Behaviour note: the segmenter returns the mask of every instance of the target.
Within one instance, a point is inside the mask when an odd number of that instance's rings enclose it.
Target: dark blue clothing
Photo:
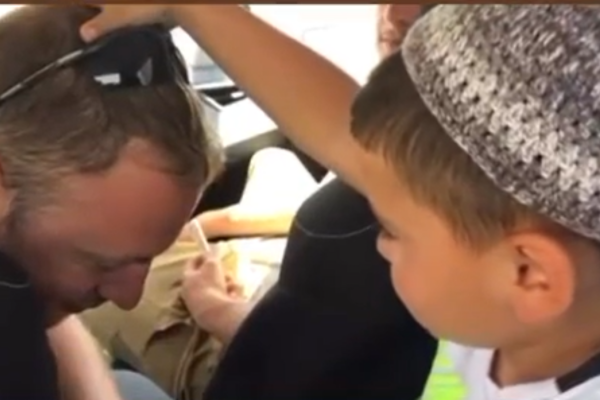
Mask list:
[[[242,326],[228,349],[205,395],[205,400],[366,400],[412,400],[420,397],[433,360],[437,343],[414,320],[392,290],[388,263],[376,252],[377,224],[366,199],[340,181],[334,180],[320,190],[304,203],[297,215],[289,238],[279,281],[257,306]]]

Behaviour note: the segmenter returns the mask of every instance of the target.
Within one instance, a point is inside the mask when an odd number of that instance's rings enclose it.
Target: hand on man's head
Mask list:
[[[83,39],[88,42],[95,40],[95,39],[117,29],[132,26],[158,23],[163,24],[170,28],[175,25],[172,13],[172,6],[164,5],[97,5],[101,10],[98,15],[85,23],[81,28],[80,32]]]

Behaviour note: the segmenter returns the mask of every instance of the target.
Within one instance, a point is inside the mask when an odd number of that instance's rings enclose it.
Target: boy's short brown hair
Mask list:
[[[112,90],[107,90],[96,83],[93,78],[75,65],[50,74],[31,87],[0,105],[0,153],[6,185],[10,188],[35,190],[38,196],[48,192],[48,186],[67,173],[101,172],[112,166],[127,143],[135,137],[153,144],[163,158],[167,172],[196,184],[209,182],[220,166],[221,154],[219,143],[202,125],[200,103],[191,87],[173,84]],[[0,92],[5,91],[39,69],[65,55],[84,46],[79,34],[80,25],[98,12],[88,6],[24,6],[0,19],[0,54],[4,55],[0,68]]]
[[[475,246],[480,246],[527,222],[542,222],[542,218],[497,188],[464,151],[445,133],[443,128],[424,103],[408,75],[400,50],[382,62],[371,74],[368,84],[360,91],[352,107],[352,134],[367,150],[381,153],[395,169],[399,178],[416,200],[422,202],[440,214],[450,225],[459,238]]]
[[[523,227],[561,233],[576,239],[584,238],[600,244],[600,145],[598,76],[600,72],[600,54],[589,49],[600,47],[600,6],[579,4],[513,5],[494,4],[438,5],[410,28],[400,52],[382,64],[358,99],[354,108],[356,137],[368,148],[381,150],[393,161],[401,178],[416,195],[442,213],[460,233],[472,240],[487,238],[490,234]]]

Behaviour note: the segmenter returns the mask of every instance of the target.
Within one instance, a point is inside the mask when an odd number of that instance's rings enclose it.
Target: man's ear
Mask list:
[[[576,278],[576,269],[575,260],[571,257],[567,246],[552,236],[537,232],[511,234],[507,240],[511,249],[513,266],[511,276],[513,281],[511,299],[513,310],[517,318],[524,323],[538,323],[551,320],[563,314],[572,304],[575,292]]]

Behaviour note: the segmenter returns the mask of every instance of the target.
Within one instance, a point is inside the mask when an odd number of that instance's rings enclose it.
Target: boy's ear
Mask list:
[[[535,232],[513,234],[508,238],[513,256],[512,275],[513,281],[511,299],[513,310],[518,319],[525,323],[540,323],[554,319],[564,313],[572,304],[575,292],[576,278],[576,261],[571,257],[567,246],[551,236]]]

